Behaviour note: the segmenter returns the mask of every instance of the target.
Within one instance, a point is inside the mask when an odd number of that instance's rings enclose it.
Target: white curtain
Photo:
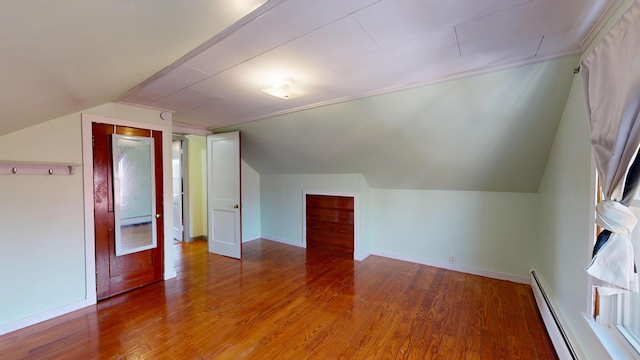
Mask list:
[[[637,157],[640,144],[640,0],[636,0],[629,8],[622,17],[581,63],[584,93],[591,130],[591,142],[604,199],[597,206],[596,223],[606,230],[599,236],[591,263],[587,267],[587,273],[600,280],[599,285],[603,295],[628,291],[638,292],[638,280],[634,262],[634,250],[628,236],[635,226],[637,221],[634,215],[628,208],[629,202],[636,195],[640,170],[640,161]]]

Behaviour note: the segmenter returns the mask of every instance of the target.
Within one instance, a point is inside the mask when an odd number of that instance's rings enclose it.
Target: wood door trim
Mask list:
[[[335,196],[348,197],[352,197],[354,205],[353,213],[354,219],[354,248],[353,259],[359,261],[363,260],[369,255],[362,252],[360,241],[360,211],[359,192],[351,192],[331,191],[303,190],[302,195],[302,239],[303,247],[307,249],[307,233],[306,216],[307,218],[306,209],[306,199],[307,195]]]

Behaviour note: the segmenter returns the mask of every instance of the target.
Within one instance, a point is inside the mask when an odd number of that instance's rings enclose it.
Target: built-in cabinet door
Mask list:
[[[354,253],[354,198],[345,196],[331,196],[306,194],[306,235],[307,249],[312,250],[316,249],[328,251],[347,256],[352,258]]]

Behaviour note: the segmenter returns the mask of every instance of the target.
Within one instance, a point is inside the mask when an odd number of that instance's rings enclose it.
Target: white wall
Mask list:
[[[0,176],[0,282],[0,334],[72,309],[87,300],[94,289],[87,289],[85,246],[83,181],[82,168],[78,168],[73,176]],[[0,152],[2,160],[39,162],[82,163],[82,146],[81,113],[75,113],[0,137]],[[106,104],[84,111],[85,113],[155,124],[167,128],[169,135],[171,122],[161,120],[157,111],[116,104]],[[165,194],[171,194],[170,140],[165,146]],[[167,249],[165,261],[165,276],[167,271],[174,273],[172,249]],[[171,219],[170,213],[170,195],[165,198],[165,215]]]
[[[363,178],[358,174],[295,174],[291,175],[279,174],[260,174],[261,221],[262,237],[303,247],[303,191],[314,192],[314,191],[339,194],[350,193],[362,194]],[[361,236],[361,243],[367,245],[368,241]],[[366,251],[366,247],[360,251]],[[364,191],[366,196],[366,188]]]
[[[257,239],[261,237],[261,232],[260,183],[260,174],[256,172],[253,168],[243,161],[241,161],[242,219],[242,241],[244,242]]]
[[[522,282],[526,281],[527,271],[535,259],[535,242],[537,238],[537,194],[513,193],[453,191],[371,189],[371,228],[373,253],[390,257]],[[449,255],[455,256],[455,264],[449,264]]]
[[[0,176],[0,294],[0,325],[8,323],[36,313],[85,299],[85,272],[82,171],[79,167],[73,176]],[[3,160],[41,162],[64,162],[80,164],[82,160],[81,138],[79,117],[64,117],[0,137],[0,153]]]
[[[591,167],[591,151],[585,107],[582,97],[582,82],[577,75],[572,88],[539,191],[540,205],[540,224],[539,257],[536,266],[538,274],[543,278],[546,292],[558,305],[560,314],[577,340],[582,349],[591,353],[598,350],[593,347],[597,342],[592,337],[582,315],[587,305],[587,276],[584,269],[590,259],[590,247],[592,243],[589,236],[589,229],[592,224],[593,217],[590,210],[592,172]]]
[[[589,328],[583,316],[589,306],[587,276],[584,268],[589,263],[594,239],[592,234],[594,214],[592,209],[594,198],[593,179],[595,171],[592,167],[590,138],[583,94],[581,77],[577,75],[574,79],[564,112],[555,139],[539,190],[540,209],[539,213],[540,223],[537,270],[544,283],[547,294],[558,306],[559,314],[567,331],[577,345],[579,351],[584,353],[588,359],[602,359],[609,358]],[[596,39],[601,38],[622,13],[634,1],[625,0]]]
[[[448,260],[450,254],[455,256],[457,269],[520,281],[526,281],[527,270],[534,263],[537,234],[537,194],[444,191],[370,189],[365,180],[360,174],[335,175],[331,174],[284,175],[261,174],[262,237],[303,246],[302,191],[326,191],[359,193],[360,203],[360,255],[365,256],[371,253],[412,261],[449,267]]]
[[[360,234],[360,245],[356,255],[359,260],[363,259],[370,255],[372,251],[372,247],[373,231],[372,226],[371,193],[371,189],[364,176],[360,175],[360,183],[359,200],[360,204],[359,208],[360,216],[360,224],[359,228]]]

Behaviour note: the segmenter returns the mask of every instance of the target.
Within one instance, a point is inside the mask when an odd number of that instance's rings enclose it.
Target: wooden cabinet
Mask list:
[[[354,197],[338,196],[316,195],[306,194],[306,235],[307,247],[310,251],[315,249],[333,252],[343,255],[353,257],[354,247]]]

